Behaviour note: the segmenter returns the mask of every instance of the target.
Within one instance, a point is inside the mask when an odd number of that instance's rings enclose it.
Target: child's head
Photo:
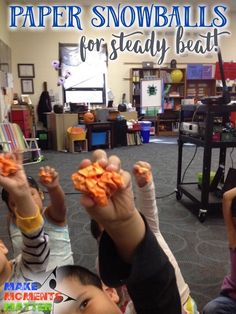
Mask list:
[[[41,211],[43,206],[42,201],[42,192],[41,192],[37,183],[32,177],[28,176],[27,177],[27,178],[31,191],[32,196],[36,204],[39,208]],[[15,202],[13,198],[9,192],[3,188],[2,191],[2,199],[6,204],[10,212],[14,215],[15,211],[17,210]]]
[[[75,300],[67,301],[54,305],[55,309],[54,312],[58,314],[78,314],[82,313],[91,314],[120,314],[121,312],[117,305],[118,299],[115,289],[104,286],[98,276],[87,269],[83,267],[75,265],[66,265],[68,266],[63,266],[57,269],[57,281],[56,290]]]

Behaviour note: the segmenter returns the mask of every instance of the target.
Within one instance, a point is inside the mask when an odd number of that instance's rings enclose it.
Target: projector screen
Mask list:
[[[77,88],[75,89],[69,90],[65,90],[65,102],[68,103],[85,103],[100,104],[104,104],[106,103],[104,89],[102,88],[87,88],[81,89]]]

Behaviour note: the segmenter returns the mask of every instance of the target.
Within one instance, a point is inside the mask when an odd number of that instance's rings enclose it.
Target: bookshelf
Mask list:
[[[186,81],[186,97],[189,98],[194,98],[196,102],[200,100],[201,100],[202,97],[212,96],[216,95],[216,82],[214,78],[213,77],[213,65],[211,64],[205,64],[197,63],[195,64],[189,64],[187,65],[186,76],[187,76]]]
[[[186,97],[189,98],[193,98],[197,101],[198,101],[203,97],[216,95],[216,83],[215,79],[187,79],[186,88]]]

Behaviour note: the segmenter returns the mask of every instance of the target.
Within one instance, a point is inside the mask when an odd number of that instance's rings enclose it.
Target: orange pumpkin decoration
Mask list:
[[[94,117],[93,113],[89,112],[86,112],[83,117],[84,118],[84,122],[86,123],[90,123],[94,122]]]

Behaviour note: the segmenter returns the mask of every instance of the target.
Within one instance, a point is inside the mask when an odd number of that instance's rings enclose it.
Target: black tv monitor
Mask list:
[[[70,112],[73,113],[79,113],[88,111],[88,106],[84,105],[85,104],[75,103],[69,103],[70,107]]]
[[[86,103],[95,104],[101,104],[99,105],[106,104],[106,101],[105,92],[104,88],[72,88],[64,90],[65,102],[68,103],[78,103],[83,104],[81,103],[88,104]]]

